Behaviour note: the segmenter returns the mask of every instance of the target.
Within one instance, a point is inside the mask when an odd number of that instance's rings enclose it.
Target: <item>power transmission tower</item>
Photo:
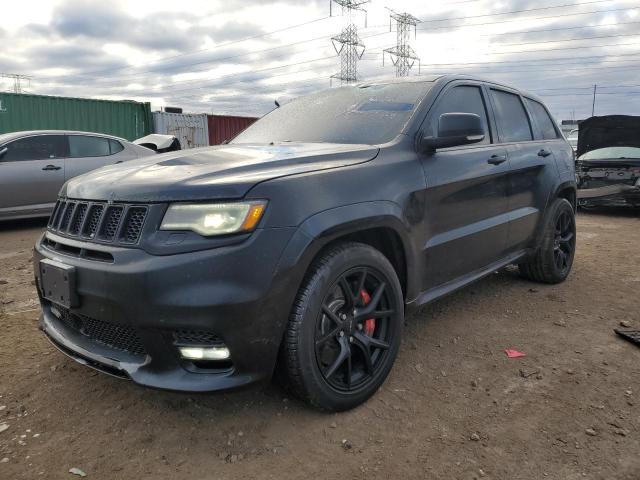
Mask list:
[[[331,38],[332,43],[336,52],[340,58],[340,72],[331,76],[331,79],[335,78],[340,80],[342,84],[347,83],[356,82],[358,78],[357,71],[357,64],[364,54],[365,47],[358,35],[357,31],[357,27],[352,20],[352,14],[354,10],[365,12],[365,27],[366,25],[366,11],[363,7],[364,4],[369,3],[370,0],[330,0],[330,17],[332,14],[332,4],[334,2],[342,7],[342,13],[343,17],[347,18],[347,24],[340,34]]]
[[[396,21],[397,41],[397,46],[383,50],[383,67],[385,54],[388,53],[391,58],[392,63],[396,68],[396,77],[401,77],[408,76],[410,69],[414,66],[415,62],[420,60],[417,55],[409,44],[410,31],[412,26],[414,27],[414,33],[417,37],[417,30],[416,25],[421,22],[418,18],[408,13],[397,13],[390,9],[390,31],[392,31],[392,20]]]
[[[0,72],[0,78],[6,78],[13,79],[14,86],[13,87],[13,93],[23,93],[22,81],[27,81],[27,83],[30,87],[31,76],[23,75],[21,74],[3,73]]]

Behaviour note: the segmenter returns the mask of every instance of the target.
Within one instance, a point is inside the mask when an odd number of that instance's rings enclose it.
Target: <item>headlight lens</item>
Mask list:
[[[170,205],[163,219],[160,230],[190,230],[205,236],[210,236],[246,232],[253,230],[257,225],[263,214],[266,207],[266,201],[253,201],[249,202],[217,203],[196,203],[192,204],[176,203]]]

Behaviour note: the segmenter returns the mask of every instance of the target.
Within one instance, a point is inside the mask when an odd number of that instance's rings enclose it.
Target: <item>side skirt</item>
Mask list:
[[[491,273],[517,261],[527,256],[527,250],[521,250],[510,255],[481,269],[474,271],[469,274],[423,292],[414,300],[407,304],[407,308],[411,311],[415,308],[426,304],[450,294],[458,290],[491,274]]]

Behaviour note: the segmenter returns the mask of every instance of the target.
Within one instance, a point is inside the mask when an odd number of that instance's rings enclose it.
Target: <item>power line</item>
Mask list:
[[[226,46],[243,42],[248,40],[262,37],[321,21],[332,17],[322,17],[313,20],[257,35],[218,45],[211,48],[198,50],[160,59],[140,65],[132,65],[99,70],[90,72],[78,73],[77,76],[85,76],[97,73],[110,72],[153,65],[164,61],[196,54],[205,51],[209,51]],[[619,8],[593,11],[589,12],[580,12],[533,18],[507,20],[458,26],[457,28],[463,28],[473,26],[491,25],[505,23],[527,20],[539,20],[557,18],[575,15],[583,15],[595,13],[607,13],[616,11],[631,10],[635,10],[636,7],[628,7],[624,8]],[[216,62],[276,49],[283,47],[296,45],[325,38],[326,37],[316,37],[316,38],[276,47],[270,48],[233,56],[175,66],[167,66],[163,69],[169,68],[182,67]],[[148,71],[137,72],[123,76],[118,78],[133,77],[143,73],[154,73],[158,70],[146,70]],[[48,76],[40,77],[40,79],[56,79],[66,77],[62,75],[56,76]],[[431,26],[429,30],[452,28],[449,26]],[[531,11],[539,9],[524,9],[516,12]],[[380,28],[385,27],[384,25],[374,26],[368,28]],[[465,18],[477,18],[477,16],[472,17],[455,17],[460,19]],[[552,8],[560,8],[561,6],[545,7],[545,9]],[[569,4],[573,6],[582,5],[583,3]],[[515,12],[504,12],[499,15],[501,15]],[[452,20],[451,19],[441,19],[438,21]],[[587,4],[596,2],[586,2]],[[492,14],[482,15],[489,16]]]
[[[267,51],[270,51],[311,41],[322,40],[327,37],[318,37],[313,39],[297,42],[292,44],[264,49],[226,57],[220,57],[216,59],[198,62],[181,66],[188,66],[206,64],[237,58]],[[539,50],[526,50],[503,52],[497,52],[479,53],[479,55],[501,55],[515,53],[526,53],[542,51],[570,50],[573,49],[587,48],[587,46],[576,46],[562,49],[558,48]],[[202,79],[195,79],[193,80],[178,81],[170,84],[172,85],[202,82]],[[610,46],[636,45],[632,43],[630,44],[622,44],[600,45],[589,46],[588,48],[602,48]],[[370,38],[386,34],[387,32],[381,32],[368,35],[363,38]],[[466,63],[465,65],[489,63],[500,63],[498,62],[477,62],[473,63]],[[440,65],[460,65],[458,64],[429,64],[433,67]],[[188,73],[193,73],[196,71],[204,71],[207,69],[201,69],[197,70],[193,69]],[[537,44],[540,42],[525,42],[521,44]],[[136,77],[136,81],[141,79],[139,75],[127,75]],[[620,56],[628,55],[630,54],[617,54]],[[610,55],[603,56],[601,57],[609,57]],[[114,82],[109,83],[114,85]]]
[[[522,45],[545,44],[549,43],[570,42],[598,39],[607,38],[614,38],[635,36],[639,36],[640,33],[633,33],[631,34],[621,34],[598,36],[584,37],[568,39],[552,40],[533,42],[514,43],[506,44],[502,43],[496,45],[500,46],[518,46]]]
[[[442,19],[427,20],[422,23],[427,23],[457,20],[463,20],[475,18],[490,17],[506,15],[536,11],[540,11],[561,8],[579,6],[598,3],[607,3],[611,0],[591,0],[591,1],[568,4],[540,7],[502,12],[469,16],[453,17]]]
[[[304,26],[331,18],[329,15],[324,17],[318,18],[309,21],[260,34],[247,37],[213,46],[213,47],[191,51],[171,56],[161,58],[153,61],[138,65],[130,65],[81,73],[77,74],[80,76],[93,75],[97,73],[103,73],[142,67],[159,63],[170,60],[217,49],[255,39],[260,38],[285,31]],[[51,77],[39,77],[42,78],[58,78],[63,76],[59,76]]]
[[[515,19],[503,20],[492,22],[488,22],[468,24],[464,24],[456,26],[456,29],[480,26],[485,26],[508,23],[553,19],[571,16],[572,17],[581,15],[585,15],[603,13],[608,13],[632,10],[637,10],[639,7],[625,7],[621,8],[608,9],[585,12],[576,12],[561,14],[539,17],[527,17]],[[452,29],[450,25],[445,26],[432,26],[427,29],[431,31],[441,29]],[[420,30],[424,29],[419,28]]]
[[[478,36],[482,37],[490,37],[508,35],[518,35],[532,33],[545,33],[559,31],[573,30],[589,28],[614,27],[625,25],[640,24],[640,22],[634,21],[632,22],[622,22],[602,24],[590,25],[577,26],[571,27],[563,27],[547,29],[527,30],[521,31],[506,32],[496,33],[482,34]]]
[[[557,57],[533,59],[521,60],[490,61],[484,62],[447,63],[428,64],[425,66],[431,66],[436,67],[440,66],[471,65],[506,64],[551,61],[581,60],[617,57],[621,57],[636,56],[640,55],[640,52],[636,53],[603,55],[588,56],[574,57],[576,56],[568,57]],[[609,60],[612,61],[625,61],[623,60]],[[608,62],[604,60],[600,62]]]

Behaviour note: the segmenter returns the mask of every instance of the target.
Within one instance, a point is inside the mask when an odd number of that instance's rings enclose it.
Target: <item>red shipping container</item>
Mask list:
[[[222,115],[208,115],[209,145],[217,145],[221,144],[226,140],[230,140],[250,125],[257,120],[257,118],[251,117],[230,116]]]

